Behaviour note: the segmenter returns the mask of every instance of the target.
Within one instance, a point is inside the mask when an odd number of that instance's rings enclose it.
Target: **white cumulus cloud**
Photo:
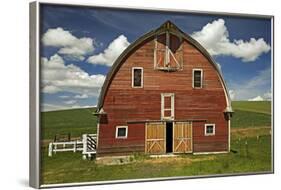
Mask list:
[[[229,95],[232,101],[233,100],[235,99],[235,95],[236,95],[234,90],[229,90]]]
[[[59,98],[64,99],[70,98],[71,97],[66,95],[62,95],[60,96],[59,97]]]
[[[58,47],[59,47],[58,53],[66,56],[73,59],[84,60],[85,58],[84,56],[94,51],[93,39],[85,37],[79,38],[78,38],[73,35],[68,31],[60,27],[56,28],[53,28],[49,29],[43,34],[42,39],[43,45],[47,46]]]
[[[76,103],[78,102],[75,100],[67,100],[69,101],[64,101],[64,104],[71,105],[75,104]]]
[[[271,69],[270,67],[260,71],[253,77],[244,80],[239,82],[237,81],[230,81],[229,85],[230,87],[235,93],[234,99],[237,100],[247,100],[255,98],[259,96],[265,100],[270,100],[271,98]]]
[[[194,38],[202,44],[202,46],[206,48],[211,55],[228,55],[233,56],[237,58],[241,58],[245,62],[255,61],[262,53],[266,53],[270,50],[270,46],[265,42],[263,38],[256,39],[251,37],[248,41],[241,40],[237,40],[231,41],[229,38],[229,34],[227,28],[223,19],[219,19],[207,24],[199,31],[193,33],[192,36]]]
[[[66,109],[68,108],[64,105],[60,105],[54,104],[42,103],[44,104],[40,104],[41,108],[41,109],[43,112],[47,111],[62,110]]]
[[[220,72],[222,73],[221,64],[217,62],[216,63],[216,64]]]
[[[271,101],[272,95],[273,94],[269,91],[270,92],[267,92],[262,95],[257,96],[253,98],[248,99],[248,101]]]
[[[247,100],[250,101],[263,101],[264,99],[260,96],[255,97]]]
[[[120,35],[109,44],[108,46],[103,52],[96,55],[90,56],[87,60],[87,62],[94,64],[98,64],[102,65],[111,66],[118,57],[130,44],[127,39],[128,38],[123,35]]]
[[[87,94],[81,94],[83,95],[78,94],[74,96],[74,98],[81,99],[85,99],[89,97]]]
[[[62,57],[56,54],[49,58],[51,59],[43,58],[41,59],[42,73],[42,77],[41,86],[42,92],[51,94],[59,92],[68,92],[78,94],[85,94],[88,96],[98,96],[101,87],[105,79],[105,76],[101,74],[94,75],[90,75],[86,72],[79,68],[79,67],[72,64],[66,65]]]
[[[41,104],[41,110],[44,112],[50,111],[65,110],[73,109],[82,108],[89,108],[96,107],[96,105],[85,105],[73,104],[75,105],[71,104],[57,104],[47,103],[43,103],[45,104]]]
[[[271,100],[272,98],[272,92],[270,91],[265,93],[264,92],[263,96],[265,100]]]

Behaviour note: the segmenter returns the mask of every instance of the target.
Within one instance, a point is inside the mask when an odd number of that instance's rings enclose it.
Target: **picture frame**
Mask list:
[[[112,7],[96,5],[58,3],[54,3],[46,1],[38,1],[30,3],[30,185],[36,188],[55,187],[68,186],[85,185],[110,184],[128,182],[157,181],[161,180],[186,179],[204,177],[229,176],[240,175],[265,174],[273,173],[274,169],[274,146],[273,142],[274,134],[274,124],[273,120],[274,116],[273,108],[274,104],[274,97],[272,96],[265,101],[269,101],[262,111],[253,111],[250,105],[242,105],[238,103],[239,111],[252,111],[259,114],[263,114],[267,111],[266,122],[262,121],[262,124],[268,125],[266,131],[260,131],[253,137],[251,130],[250,133],[250,137],[241,135],[242,132],[238,130],[236,138],[236,141],[231,141],[230,132],[230,119],[225,120],[228,132],[225,135],[225,140],[223,141],[225,146],[217,145],[219,141],[216,141],[216,146],[214,145],[215,148],[210,151],[207,145],[201,144],[193,140],[196,136],[193,135],[202,124],[202,137],[203,141],[217,134],[223,133],[220,127],[217,123],[223,122],[215,119],[211,119],[206,115],[207,119],[202,117],[200,114],[195,117],[179,117],[180,112],[176,110],[179,106],[176,102],[181,100],[177,99],[179,96],[179,92],[173,93],[172,90],[165,90],[169,92],[159,93],[159,114],[161,111],[161,117],[158,119],[146,119],[148,118],[140,119],[130,118],[130,120],[126,120],[126,125],[122,123],[113,126],[114,130],[113,134],[115,141],[121,144],[120,140],[129,139],[132,127],[129,125],[134,125],[138,126],[141,122],[144,129],[142,133],[145,139],[143,143],[145,151],[139,151],[145,155],[140,155],[135,153],[136,150],[131,151],[130,154],[124,154],[127,155],[132,155],[135,157],[122,158],[124,157],[117,157],[118,162],[116,165],[120,165],[122,168],[126,167],[126,162],[131,163],[129,159],[134,159],[131,161],[139,161],[136,159],[146,160],[147,154],[152,155],[152,160],[154,155],[166,155],[171,154],[177,156],[178,153],[192,153],[196,156],[201,154],[206,155],[216,155],[220,153],[237,154],[242,154],[241,146],[243,146],[243,155],[240,157],[248,157],[249,152],[248,147],[248,143],[256,138],[255,142],[259,142],[259,139],[265,135],[268,141],[269,138],[270,146],[266,145],[267,155],[267,161],[266,166],[271,169],[241,172],[205,173],[193,175],[182,175],[159,177],[143,177],[131,179],[119,179],[117,176],[116,179],[98,180],[89,181],[87,180],[67,182],[51,183],[42,183],[42,166],[44,166],[46,159],[44,154],[47,154],[46,145],[42,145],[44,140],[43,133],[47,133],[46,129],[42,129],[42,118],[46,117],[42,115],[44,97],[42,84],[43,86],[42,72],[45,68],[42,65],[42,57],[49,55],[46,62],[50,61],[51,57],[49,54],[43,54],[45,46],[51,47],[55,47],[58,55],[71,61],[77,61],[72,58],[66,57],[75,54],[75,58],[80,59],[80,56],[84,56],[90,58],[90,54],[86,53],[73,53],[76,47],[76,46],[69,45],[55,44],[60,42],[53,41],[48,44],[43,44],[42,39],[49,29],[55,29],[52,27],[46,27],[44,28],[42,23],[48,16],[43,17],[42,14],[43,10],[47,7],[60,8],[78,9],[82,10],[85,9],[104,11],[128,11],[130,15],[134,15],[134,11],[138,12],[158,14],[164,15],[169,14],[168,18],[173,18],[173,14],[183,16],[189,15],[190,16],[214,17],[213,22],[208,25],[209,26],[215,21],[219,21],[218,17],[228,18],[228,17],[232,18],[249,19],[266,20],[269,25],[267,24],[265,28],[270,31],[270,35],[265,32],[265,35],[270,36],[269,41],[257,39],[259,40],[248,41],[241,41],[237,42],[233,39],[227,38],[226,42],[232,47],[236,45],[240,48],[239,44],[245,45],[254,44],[259,42],[259,46],[262,50],[256,55],[242,55],[236,52],[226,53],[220,50],[209,48],[208,51],[200,44],[204,42],[197,42],[194,36],[202,34],[204,32],[202,27],[201,33],[194,34],[193,37],[184,33],[177,25],[167,19],[169,21],[158,24],[158,28],[154,27],[152,33],[148,34],[149,38],[145,35],[136,35],[135,40],[130,46],[128,41],[125,40],[126,47],[123,52],[116,57],[113,65],[108,73],[100,93],[97,107],[98,111],[93,113],[94,117],[98,117],[99,121],[97,124],[97,134],[101,134],[102,130],[99,128],[105,128],[106,123],[103,123],[102,119],[108,120],[107,115],[109,115],[108,110],[110,110],[110,105],[107,110],[103,108],[106,101],[116,101],[114,100],[107,100],[106,94],[109,87],[120,66],[121,62],[135,50],[134,48],[138,47],[151,37],[157,35],[165,40],[156,41],[158,40],[156,39],[154,44],[157,44],[157,48],[154,49],[153,55],[155,60],[152,68],[158,72],[164,73],[165,75],[169,73],[175,73],[181,70],[185,70],[186,61],[182,61],[183,66],[177,67],[180,62],[181,58],[176,57],[180,54],[178,49],[172,50],[174,47],[170,46],[170,39],[172,44],[173,44],[173,35],[182,40],[182,38],[197,49],[209,62],[213,64],[212,68],[215,68],[218,78],[221,82],[224,93],[226,97],[226,102],[222,103],[224,105],[228,105],[230,100],[230,93],[224,85],[224,79],[221,75],[221,70],[212,57],[221,55],[226,56],[230,55],[245,62],[254,61],[263,54],[267,54],[266,61],[270,60],[270,67],[267,68],[269,73],[269,78],[266,78],[270,85],[270,93],[273,94],[274,90],[273,76],[274,74],[274,63],[273,56],[274,52],[273,45],[274,41],[273,40],[274,36],[272,28],[274,27],[274,17],[271,15],[260,15],[227,13],[207,12],[184,10],[170,10],[153,8],[123,7]],[[81,140],[69,140],[60,142],[56,143],[57,141],[49,142],[48,151],[48,157],[53,155],[49,153],[55,153],[54,147],[58,146],[63,142],[64,150],[66,149],[65,146],[67,146],[74,142],[73,149],[69,150],[75,152],[81,151],[84,159],[91,158],[92,155],[95,155],[97,160],[98,151],[97,153],[97,148],[89,151],[87,148],[87,139],[95,139],[100,143],[104,141],[98,139],[98,135],[90,134],[82,134]],[[207,88],[206,86],[207,80],[204,78],[208,76],[208,69],[201,65],[199,69],[196,64],[189,73],[193,76],[189,78],[191,82],[190,86],[198,92],[201,88]],[[148,86],[145,85],[146,81],[150,81],[146,77],[145,68],[141,68],[141,85],[133,90],[141,90]],[[157,141],[163,137],[161,136],[153,136],[153,132],[154,128],[160,128],[164,128],[163,133],[164,143],[162,144]],[[231,106],[227,106],[223,112],[223,118],[230,118],[234,114]],[[204,69],[200,76],[200,87],[196,87],[196,80],[194,71],[200,70]],[[62,28],[63,33],[72,37],[76,40],[80,40],[84,37],[75,37],[70,31]],[[127,75],[130,76],[129,83],[130,88],[133,88],[134,78],[134,73],[131,72]],[[114,157],[115,151],[121,148],[117,146],[115,149],[110,150],[108,156],[106,153],[105,156]],[[84,94],[79,94],[75,91],[67,90],[78,97],[80,97]],[[134,71],[134,68],[139,68],[143,65],[134,65],[134,67],[130,66],[130,71]],[[178,131],[182,131],[186,131],[187,136],[180,136]],[[232,150],[230,146],[232,143],[236,143],[236,150]],[[222,163],[222,167],[229,168],[229,162]],[[171,106],[170,108],[166,101],[166,96],[170,101]],[[213,51],[215,50],[223,52],[213,52],[212,56],[210,55],[209,51]],[[166,50],[165,57],[160,53],[158,53]],[[106,147],[104,150],[100,149],[101,159],[103,156],[101,151],[106,151]],[[123,126],[124,126],[125,131],[117,130]],[[256,125],[255,121],[256,115],[254,115],[253,118],[254,125]],[[213,129],[207,129],[208,126],[214,126]],[[213,96],[212,100],[218,103],[218,98],[217,101]],[[163,63],[159,61],[161,57],[164,59]],[[266,98],[257,96],[251,99],[258,98]],[[141,112],[144,112],[146,107],[143,107]],[[194,123],[199,123],[197,129]],[[188,154],[186,159],[192,159]],[[158,68],[157,63],[163,64]],[[73,64],[75,67],[82,63]],[[60,135],[63,134],[55,134],[55,138]],[[172,140],[167,138],[170,134]],[[166,30],[172,33],[171,34],[167,34]],[[160,58],[154,56],[160,54]],[[68,65],[63,62],[64,67]],[[179,155],[183,160],[184,156]],[[171,64],[167,67],[167,62]],[[102,147],[102,145],[94,144],[98,146]],[[222,146],[222,148],[215,149],[220,146]],[[99,164],[104,164],[104,160]],[[120,99],[124,98],[121,94]],[[106,144],[104,145],[113,146],[110,144]],[[159,144],[160,149],[156,148]],[[163,36],[163,31],[165,31],[165,35]],[[167,37],[167,35],[171,35],[172,37]],[[106,60],[103,66],[107,64]],[[78,147],[77,143],[82,145]],[[222,27],[226,27],[224,23]],[[80,48],[78,52],[82,52]],[[118,85],[122,86],[122,82]],[[211,101],[207,98],[207,102]],[[170,145],[167,141],[171,141]],[[228,34],[223,37],[228,37]],[[186,46],[182,45],[183,49]],[[163,48],[160,46],[164,44]],[[258,70],[257,70],[257,72],[263,72]],[[133,133],[140,133],[136,131]],[[156,141],[154,137],[158,138]],[[181,144],[187,145],[185,147]],[[125,162],[124,166],[121,164]],[[61,43],[67,43],[66,41]],[[100,53],[104,52],[100,50]],[[174,62],[170,61],[174,59]],[[191,138],[191,141],[187,140]],[[204,151],[200,151],[201,148]],[[188,135],[190,132],[191,136]],[[250,40],[246,38],[245,40]],[[112,113],[117,113],[113,111]]]

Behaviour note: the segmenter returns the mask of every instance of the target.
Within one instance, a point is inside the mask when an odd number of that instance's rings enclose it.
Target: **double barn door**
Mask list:
[[[173,125],[173,131],[172,140],[166,138],[172,136],[166,134],[166,122],[155,122],[151,123],[147,123],[146,125],[145,146],[145,152],[149,154],[165,154],[166,152],[166,142],[172,142],[173,146],[173,153],[187,153],[192,152],[192,123],[190,122],[174,122]]]

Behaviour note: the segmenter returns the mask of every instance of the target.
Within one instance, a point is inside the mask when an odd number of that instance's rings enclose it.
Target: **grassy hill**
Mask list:
[[[96,133],[96,129],[97,117],[92,114],[95,110],[95,108],[84,108],[82,109],[63,110],[59,111],[42,112],[41,115],[41,121],[42,139],[54,139],[55,134],[65,134],[70,133],[72,138],[73,137],[81,137],[83,133],[84,134],[86,133],[90,134],[92,133]]]
[[[271,114],[271,101],[238,101],[234,101],[233,100],[232,105],[234,109],[234,110],[238,110],[254,112],[258,113]]]
[[[269,101],[260,101],[256,102],[252,101],[233,101],[232,104],[233,108],[235,112],[231,121],[231,127],[234,128],[239,128],[258,127],[271,126],[271,102]]]

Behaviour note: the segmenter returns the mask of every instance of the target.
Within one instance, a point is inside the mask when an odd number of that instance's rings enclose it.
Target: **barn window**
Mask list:
[[[215,135],[215,124],[205,124],[205,136],[208,136]]]
[[[161,96],[161,119],[168,119],[173,120],[174,118],[174,94],[172,93],[162,93]]]
[[[128,126],[116,126],[116,136],[114,137],[119,138],[127,138],[128,132]]]
[[[203,70],[201,69],[193,69],[193,88],[202,88],[203,84],[202,86],[203,80]]]
[[[182,70],[183,61],[182,40],[183,42],[182,37],[177,36],[172,33],[171,34],[168,30],[164,33],[160,34],[155,37],[154,60],[154,68],[159,70],[174,71],[178,70]]]
[[[143,68],[141,67],[133,67],[132,70],[132,87],[137,88],[142,88],[143,86]]]

